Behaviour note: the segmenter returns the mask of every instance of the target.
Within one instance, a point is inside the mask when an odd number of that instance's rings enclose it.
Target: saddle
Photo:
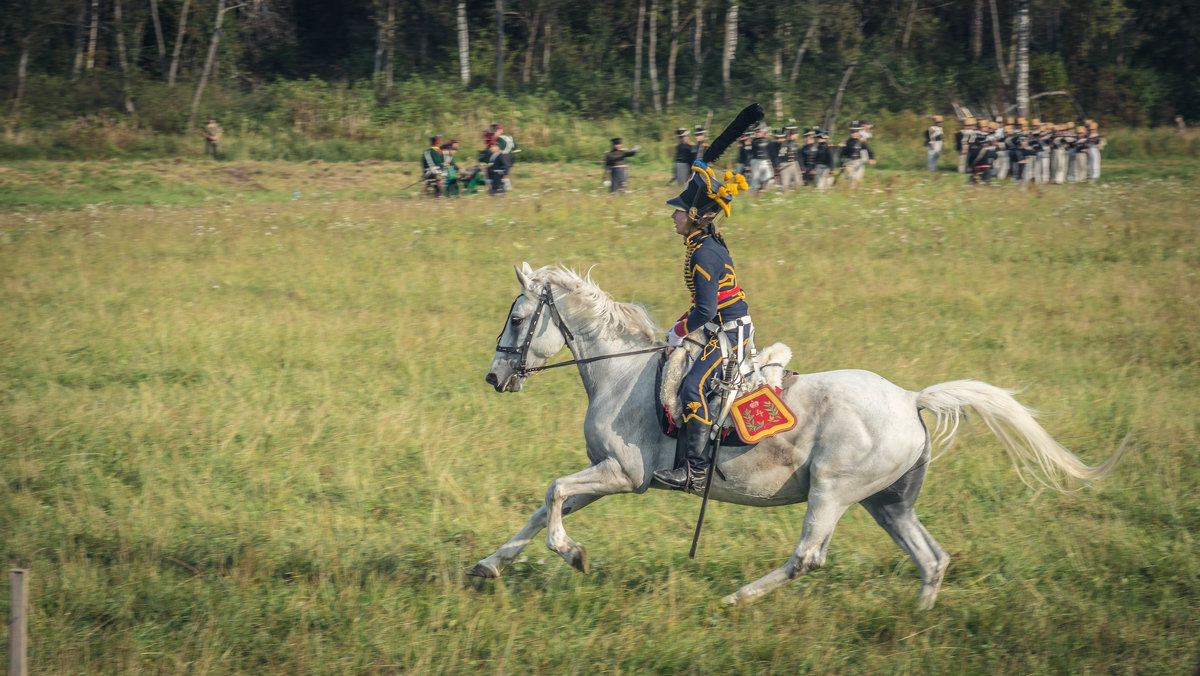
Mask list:
[[[690,335],[680,347],[675,349],[668,357],[661,357],[656,379],[656,411],[663,433],[672,438],[677,438],[682,422],[682,407],[680,392],[683,379],[704,346],[702,342],[695,340]],[[791,348],[782,343],[774,343],[758,353],[757,359],[745,359],[743,387],[732,395],[735,401],[752,399],[748,395],[761,386],[765,386],[777,393],[782,390],[784,380],[795,373],[786,368],[792,356]],[[721,432],[724,444],[731,445],[748,445],[758,441],[742,441],[743,429],[733,435],[736,415],[731,414]],[[720,407],[720,395],[709,403],[714,408]]]

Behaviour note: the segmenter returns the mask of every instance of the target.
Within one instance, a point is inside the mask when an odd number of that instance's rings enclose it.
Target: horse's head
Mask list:
[[[524,262],[521,268],[514,268],[522,289],[512,305],[497,340],[497,349],[485,380],[499,392],[519,392],[530,370],[543,366],[565,346],[570,334],[556,309],[553,289],[549,283],[535,279],[533,270]]]

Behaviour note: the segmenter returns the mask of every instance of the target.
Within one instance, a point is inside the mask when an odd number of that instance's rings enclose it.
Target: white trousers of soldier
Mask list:
[[[967,172],[967,154],[966,149],[959,153],[958,164],[958,173],[962,174]]]
[[[855,189],[864,176],[866,163],[861,157],[846,161],[844,168],[844,172],[851,189]]]
[[[1101,156],[1100,149],[1094,145],[1087,148],[1087,177],[1089,181],[1095,181],[1100,177],[1101,169]]]
[[[750,177],[749,188],[752,190],[762,190],[773,177],[773,171],[770,162],[765,159],[752,159],[750,163]]]
[[[795,162],[786,162],[780,167],[779,176],[780,187],[785,191],[793,189],[802,185],[802,177],[799,165]]]
[[[830,166],[822,164],[817,164],[815,168],[815,187],[819,190],[824,190],[831,186],[833,182],[833,178]]]
[[[996,160],[993,162],[992,171],[992,178],[1001,179],[1007,178],[1010,168],[1010,159],[1007,150],[1000,150],[997,154]]]
[[[1045,184],[1050,182],[1051,155],[1049,150],[1040,150],[1033,161],[1035,168],[1033,179],[1035,183],[1041,184]]]
[[[1088,176],[1088,158],[1085,150],[1077,150],[1072,155],[1072,176],[1070,180],[1077,182],[1086,180]]]
[[[1068,158],[1066,148],[1054,148],[1051,153],[1051,160],[1052,182],[1056,184],[1065,183],[1068,166]]]
[[[932,171],[936,171],[937,169],[938,162],[943,145],[943,141],[932,141],[927,143],[927,148],[926,165],[928,170]]]

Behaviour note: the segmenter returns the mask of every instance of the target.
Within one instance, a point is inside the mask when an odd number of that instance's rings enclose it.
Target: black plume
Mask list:
[[[742,110],[738,115],[713,142],[705,151],[702,159],[707,163],[715,162],[730,145],[734,142],[753,125],[765,118],[765,111],[759,103],[754,103]]]

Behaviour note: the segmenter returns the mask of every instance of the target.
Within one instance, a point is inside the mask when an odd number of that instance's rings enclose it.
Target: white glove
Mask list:
[[[606,187],[610,187],[611,185],[611,181],[606,179],[606,180],[603,181],[603,186]]]
[[[687,334],[686,323],[686,314],[674,324],[672,328],[667,331],[665,338],[669,346],[674,347],[680,346]]]

